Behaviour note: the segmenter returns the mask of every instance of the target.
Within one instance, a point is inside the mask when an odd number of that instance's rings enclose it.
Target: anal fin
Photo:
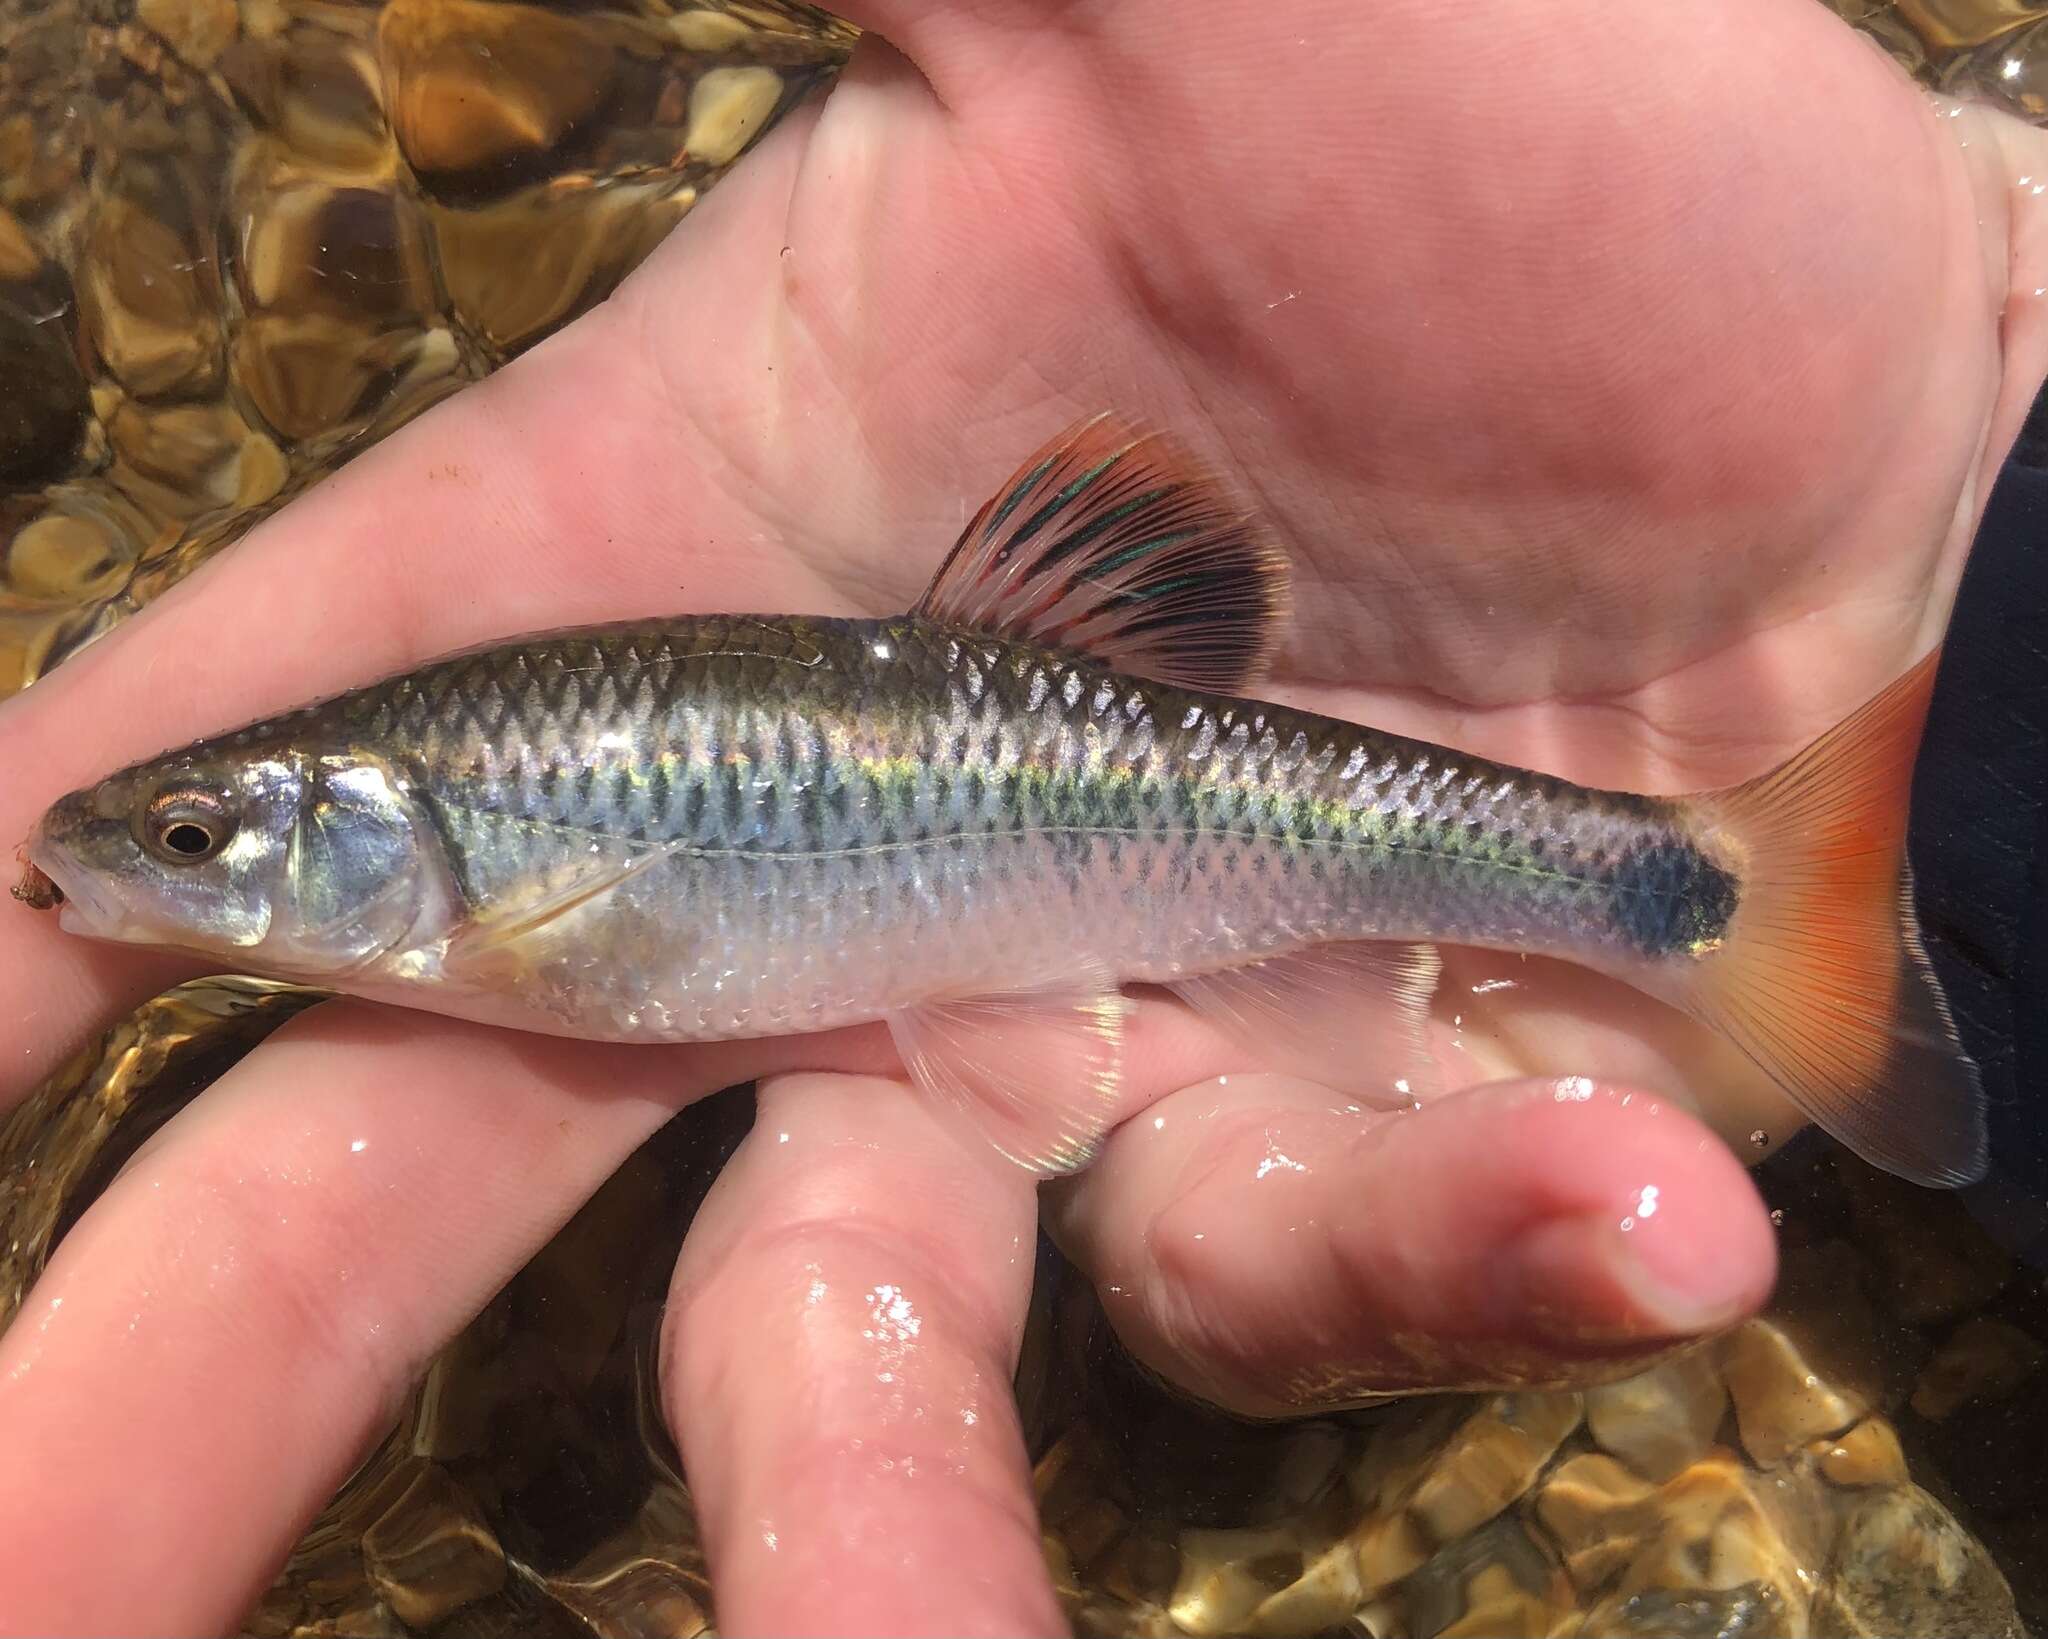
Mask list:
[[[1079,1170],[1091,1160],[1100,1138],[1116,1118],[1123,1085],[1125,1027],[1133,1006],[1107,974],[1085,973],[1062,985],[1003,994],[931,1001],[889,1018],[894,1043],[913,1081],[980,1138],[1025,1169],[1050,1176]]]
[[[1383,1107],[1413,1106],[1442,1090],[1428,1038],[1428,1010],[1443,968],[1433,945],[1385,941],[1353,941],[1323,944],[1237,968],[1174,980],[1167,988],[1265,1064]]]

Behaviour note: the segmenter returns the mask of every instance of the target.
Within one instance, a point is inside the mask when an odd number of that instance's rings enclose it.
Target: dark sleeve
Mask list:
[[[1994,490],[1964,573],[1944,650],[1915,779],[1909,844],[1928,952],[1947,992],[1964,1045],[1982,1067],[1989,1102],[1991,1175],[1969,1194],[1976,1214],[2006,1244],[2048,1267],[2048,1013],[2048,394],[2044,396]]]

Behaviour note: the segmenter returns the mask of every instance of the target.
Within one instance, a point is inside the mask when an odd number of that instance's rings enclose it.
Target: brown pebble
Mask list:
[[[690,96],[686,145],[692,158],[708,165],[726,165],[738,156],[752,138],[767,125],[784,91],[783,80],[773,69],[752,65],[711,69],[698,80]]]
[[[1261,1602],[1299,1580],[1305,1567],[1297,1535],[1286,1529],[1243,1530],[1197,1529],[1184,1532],[1180,1539],[1180,1573],[1166,1607],[1175,1622],[1188,1634],[1219,1635],[1245,1632],[1245,1620]]]
[[[1809,1355],[1803,1341],[1782,1318],[1750,1321],[1729,1335],[1723,1345],[1723,1376],[1735,1406],[1741,1442],[1755,1463],[1768,1468],[1810,1441],[1845,1430],[1872,1408],[1870,1398],[1849,1384],[1836,1385]]]
[[[446,290],[467,327],[496,351],[510,352],[531,342],[613,287],[694,205],[698,192],[664,183],[623,183],[604,190],[567,191],[542,185],[477,208],[435,208],[430,212]]]
[[[88,334],[109,373],[132,393],[143,396],[193,396],[215,385],[218,370],[220,303],[211,250],[189,224],[176,224],[150,211],[158,195],[176,205],[177,185],[167,167],[151,166],[124,173],[123,192],[110,191],[95,200],[87,219],[79,285],[81,315]]]
[[[1727,1396],[1710,1355],[1696,1351],[1622,1381],[1586,1391],[1587,1427],[1596,1442],[1654,1482],[1668,1481],[1710,1448],[1727,1406]]]
[[[269,40],[242,39],[222,56],[219,71],[254,124],[277,139],[300,165],[310,160],[367,181],[389,174],[394,145],[377,97],[374,58],[361,46],[314,27]]]
[[[27,169],[35,153],[34,127],[27,113],[18,113],[0,122],[0,172],[17,173]]]
[[[745,45],[753,35],[746,21],[721,12],[709,10],[693,10],[680,13],[668,21],[670,30],[687,50],[705,54],[712,54],[736,49]]]
[[[1496,1599],[1476,1601],[1460,1619],[1437,1631],[1434,1639],[1499,1639],[1503,1635],[1546,1635],[1558,1630],[1560,1617],[1568,1615],[1525,1593],[1511,1591]]]
[[[1409,1511],[1437,1543],[1445,1542],[1478,1527],[1520,1497],[1582,1418],[1582,1401],[1577,1394],[1500,1395],[1463,1426],[1414,1489],[1408,1504]]]
[[[1536,1497],[1534,1514],[1564,1557],[1566,1571],[1581,1589],[1595,1589],[1608,1581],[1634,1555],[1642,1529],[1637,1516],[1654,1489],[1620,1461],[1601,1454],[1587,1453],[1570,1458],[1558,1466]]]
[[[556,146],[600,108],[616,72],[613,47],[586,19],[529,5],[484,3],[480,0],[392,0],[379,17],[378,53],[386,78],[386,106],[400,148],[414,169],[441,191],[455,183],[462,193],[493,193],[524,179],[519,170]]]
[[[79,605],[107,595],[117,589],[132,567],[136,548],[109,510],[75,504],[75,509],[53,510],[31,520],[17,531],[0,561],[0,587],[17,598],[57,606]]]
[[[1256,1639],[1291,1639],[1294,1635],[1318,1633],[1340,1628],[1358,1607],[1361,1590],[1357,1558],[1349,1542],[1339,1540],[1306,1558],[1301,1575],[1286,1587],[1264,1599],[1245,1620],[1242,1631]]]
[[[12,213],[0,207],[0,279],[16,282],[26,282],[34,277],[42,265],[42,256],[32,237]]]
[[[1790,1530],[1806,1506],[1785,1507],[1770,1482],[1746,1468],[1732,1452],[1716,1450],[1661,1489],[1637,1517],[1644,1532],[1643,1547],[1625,1572],[1617,1591],[1623,1598],[1653,1590],[1680,1593],[1701,1589],[1731,1589],[1748,1583],[1772,1591],[1786,1613],[1803,1613],[1815,1563],[1805,1540],[1811,1530]]]
[[[200,70],[211,68],[224,50],[233,42],[239,30],[239,14],[233,0],[137,0],[137,15],[142,24],[164,39],[183,61]]]
[[[1816,1457],[1820,1475],[1834,1485],[1849,1488],[1904,1484],[1909,1474],[1898,1438],[1887,1419],[1873,1415],[1837,1438],[1814,1442],[1808,1449]]]

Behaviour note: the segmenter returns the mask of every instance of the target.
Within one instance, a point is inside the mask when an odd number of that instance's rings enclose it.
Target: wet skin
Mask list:
[[[2040,225],[2020,177],[2048,169],[2032,134],[1934,108],[1810,0],[1734,0],[1710,13],[1574,0],[1457,16],[1404,0],[1361,29],[1344,5],[877,3],[850,9],[882,32],[823,109],[794,118],[598,313],[366,456],[151,610],[0,711],[0,830],[19,837],[50,799],[121,761],[465,643],[517,630],[681,607],[881,614],[909,604],[964,516],[1025,448],[1073,415],[1116,403],[1172,427],[1259,495],[1298,562],[1298,618],[1276,695],[1610,788],[1687,790],[1755,774],[1842,716],[1934,641],[1986,486],[2044,372]],[[1538,963],[1456,965],[1439,1032],[1459,1090],[1416,1117],[1361,1123],[1148,1001],[1129,1116],[1092,1172],[1038,1195],[1003,1163],[964,1149],[900,1085],[876,1033],[710,1049],[588,1049],[360,1006],[326,1006],[285,1030],[163,1131],[73,1232],[0,1347],[0,1583],[24,1632],[228,1627],[375,1433],[408,1375],[681,1102],[763,1074],[761,1119],[689,1235],[667,1325],[666,1404],[700,1501],[727,1631],[1058,1632],[1007,1391],[1041,1207],[1148,1363],[1232,1407],[1266,1414],[1367,1391],[1609,1368],[1751,1311],[1774,1273],[1769,1224],[1742,1170],[1682,1098],[1728,1134],[1788,1131],[1784,1110],[1723,1052],[1652,1005]],[[12,904],[0,916],[1,1099],[12,1100],[121,1008],[189,968],[71,939]],[[1661,1209],[1621,1233],[1651,1183]]]

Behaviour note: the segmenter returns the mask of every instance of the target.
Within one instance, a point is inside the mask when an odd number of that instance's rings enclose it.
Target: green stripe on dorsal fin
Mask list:
[[[971,521],[914,611],[930,621],[1086,655],[1119,671],[1181,686],[1236,693],[1262,678],[1272,659],[1288,604],[1287,563],[1244,509],[1233,506],[1220,484],[1166,438],[1110,413],[1076,423],[1039,451]]]

